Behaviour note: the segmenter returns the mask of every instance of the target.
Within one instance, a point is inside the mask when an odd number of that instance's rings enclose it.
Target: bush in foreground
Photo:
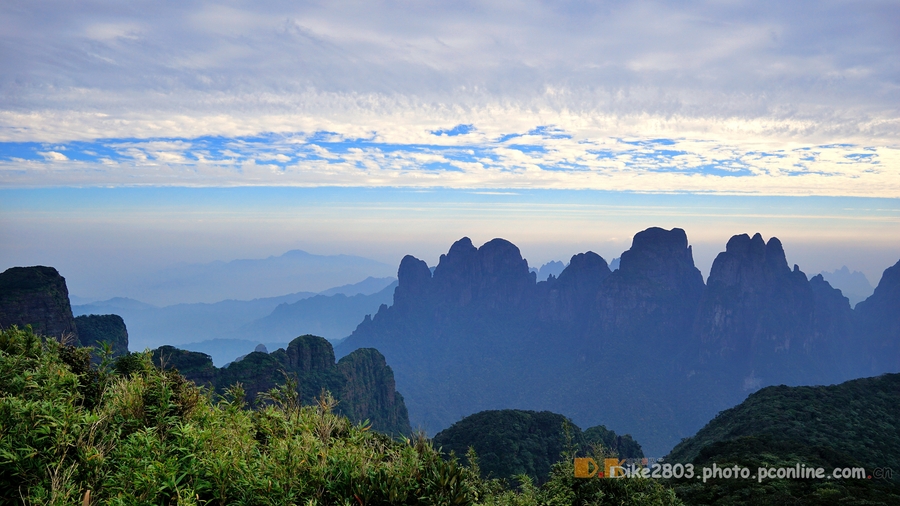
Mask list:
[[[219,398],[185,380],[178,372],[154,368],[149,354],[133,354],[91,367],[89,349],[73,348],[14,327],[0,332],[0,492],[0,504],[111,504],[116,505],[197,504],[228,505],[347,504],[485,504],[508,505],[564,504],[668,505],[679,504],[672,491],[650,480],[575,480],[570,458],[554,466],[549,482],[538,489],[524,476],[515,490],[506,489],[500,482],[480,479],[476,455],[469,455],[470,466],[463,466],[454,458],[444,459],[425,437],[397,440],[370,430],[366,423],[355,425],[333,412],[335,400],[324,391],[313,406],[301,406],[296,385],[289,381],[268,393],[265,403],[256,410],[246,409],[239,384]]]

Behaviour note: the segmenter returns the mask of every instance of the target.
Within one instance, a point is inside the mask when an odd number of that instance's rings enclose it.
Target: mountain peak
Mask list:
[[[423,296],[428,293],[429,286],[432,279],[432,273],[425,262],[410,255],[406,255],[401,261],[398,271],[398,284],[394,294],[394,303],[400,307],[404,307],[409,304],[420,302]]]
[[[695,288],[702,287],[702,276],[694,265],[691,246],[689,245],[685,231],[679,228],[670,230],[654,227],[638,233],[634,236],[632,247],[622,254],[618,272],[625,276],[640,275],[672,286],[688,284]]]
[[[567,279],[584,277],[605,279],[611,272],[607,263],[601,256],[591,251],[586,252],[573,255],[568,265],[559,276],[559,281],[565,283]]]
[[[780,271],[790,270],[781,241],[776,237],[771,237],[766,245],[766,261],[769,266],[775,269],[782,270]]]
[[[755,258],[761,261],[765,258],[766,250],[766,245],[760,233],[756,233],[751,239],[749,235],[745,234],[736,235],[730,238],[726,245],[726,253],[743,258]]]
[[[448,254],[451,255],[461,253],[466,253],[471,252],[477,249],[473,244],[469,237],[464,237],[453,243],[450,248]]]

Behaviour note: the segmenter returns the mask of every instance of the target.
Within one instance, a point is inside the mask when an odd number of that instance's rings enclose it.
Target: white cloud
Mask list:
[[[571,3],[528,0],[509,2],[336,2],[264,3],[240,1],[223,5],[209,1],[169,4],[138,0],[125,10],[110,0],[77,5],[59,0],[36,4],[0,4],[0,25],[7,50],[0,53],[0,142],[60,143],[125,138],[97,161],[61,160],[18,162],[0,152],[3,185],[64,184],[300,184],[391,184],[421,186],[597,187],[630,190],[897,195],[897,151],[900,144],[900,45],[895,26],[900,4],[870,1],[852,3],[751,1]],[[806,161],[795,149],[834,144],[872,148],[879,163],[847,158],[856,148],[825,149]],[[650,149],[623,144],[623,140],[677,139],[679,153],[660,158]],[[373,144],[356,152],[335,153],[326,145],[365,138]],[[572,138],[558,139],[527,133],[539,126],[554,126]],[[698,171],[711,163],[723,173],[746,171],[755,177],[730,178]],[[235,144],[215,155],[205,145],[216,136]],[[284,135],[265,146],[239,139],[273,133]],[[441,147],[478,150],[471,159],[442,152]],[[432,135],[458,125],[473,125],[464,135]],[[443,164],[459,170],[421,171],[426,164]],[[510,144],[541,146],[544,151],[516,151]],[[378,144],[402,145],[396,152],[376,148]],[[503,144],[496,140],[509,133],[523,134]]]
[[[46,152],[39,152],[39,154],[49,161],[56,161],[58,162],[63,161],[67,161],[68,157],[61,153],[56,151],[48,151]]]

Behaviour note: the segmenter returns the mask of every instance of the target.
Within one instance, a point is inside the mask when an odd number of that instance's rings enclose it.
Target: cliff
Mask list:
[[[865,353],[864,358],[866,371],[870,374],[877,374],[885,371],[900,372],[900,260],[891,267],[885,270],[872,296],[856,305],[855,312],[856,336]]]
[[[775,237],[766,243],[758,232],[752,238],[745,234],[733,236],[714,261],[696,320],[696,330],[700,343],[700,357],[704,364],[710,364],[745,390],[752,391],[766,384],[814,382],[831,382],[842,379],[835,371],[836,357],[826,335],[816,332],[817,303],[832,308],[841,302],[829,299],[824,280],[817,279],[818,298],[806,276],[795,264],[793,270],[788,266],[781,242]],[[819,321],[819,325],[829,326],[828,322]]]
[[[305,404],[312,404],[324,389],[330,391],[339,402],[336,410],[356,423],[369,419],[374,430],[394,434],[408,434],[412,432],[403,398],[396,390],[392,371],[381,354],[373,349],[356,350],[336,364],[332,346],[326,339],[317,336],[308,335],[295,338],[286,348],[267,353],[258,350],[223,368],[216,368],[208,355],[165,346],[153,351],[153,361],[165,368],[174,368],[199,385],[205,385],[219,392],[236,383],[241,383],[250,402],[254,401],[258,395],[284,383],[286,374],[297,378],[299,399]]]
[[[57,338],[74,338],[74,343],[78,343],[78,334],[70,304],[65,280],[53,267],[36,266],[32,267],[13,267],[0,274],[0,329],[15,325],[21,328],[30,324],[36,334]]]
[[[99,348],[101,343],[105,342],[111,345],[113,358],[128,354],[128,334],[124,320],[118,315],[92,315],[81,315],[74,319],[77,329],[81,346]]]

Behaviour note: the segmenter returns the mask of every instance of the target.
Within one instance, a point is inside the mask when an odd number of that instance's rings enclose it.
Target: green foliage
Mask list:
[[[645,456],[639,443],[633,439],[630,434],[619,436],[613,431],[601,425],[585,429],[583,436],[589,445],[600,444],[618,457],[624,459],[629,459],[642,458]]]
[[[900,470],[900,412],[897,408],[900,403],[900,374],[886,374],[878,377],[858,379],[832,386],[796,387],[778,386],[765,388],[751,395],[740,405],[720,413],[693,437],[682,442],[673,449],[669,458],[674,461],[689,462],[698,456],[702,449],[716,442],[732,440],[740,437],[765,435],[777,440],[796,442],[808,446],[828,447],[848,455],[870,467],[889,467]]]
[[[175,371],[156,368],[149,353],[128,355],[114,363],[91,367],[88,350],[71,348],[14,327],[0,332],[0,492],[0,505],[27,504],[193,505],[378,504],[436,505],[679,504],[670,491],[655,482],[630,480],[574,480],[571,461],[554,466],[548,483],[538,488],[524,477],[517,491],[504,488],[500,482],[481,480],[475,453],[469,453],[470,467],[443,457],[423,435],[397,440],[371,430],[367,424],[355,424],[335,412],[336,400],[327,392],[320,392],[313,405],[301,405],[297,388],[289,381],[267,392],[269,402],[257,410],[246,409],[242,386],[233,384],[220,398],[195,385]]]
[[[101,354],[104,343],[111,348],[111,354],[116,357],[121,356],[128,353],[128,336],[126,326],[122,318],[117,315],[98,315],[92,314],[75,317],[75,323],[81,345],[85,347],[94,347],[97,357]]]
[[[751,479],[712,479],[704,484],[696,480],[682,479],[671,482],[680,497],[690,504],[733,505],[755,504],[846,505],[889,505],[900,504],[900,487],[886,480],[776,479],[759,481]],[[725,442],[714,443],[703,449],[694,461],[695,470],[702,466],[711,467],[713,463],[720,467],[728,467],[736,465],[750,469],[755,473],[758,468],[789,468],[801,463],[808,467],[821,467],[828,473],[839,467],[863,467],[862,463],[851,456],[823,446],[811,446],[791,441],[777,440],[767,436],[759,437],[743,437]]]
[[[745,504],[862,505],[900,505],[900,432],[897,428],[900,424],[900,373],[887,375],[850,381],[837,385],[813,387],[769,387],[752,394],[742,404],[721,413],[694,436],[677,445],[668,458],[674,462],[693,463],[697,470],[714,463],[720,467],[739,465],[755,471],[760,467],[793,467],[799,464],[826,469],[826,474],[839,467],[864,467],[870,476],[875,468],[893,469],[893,479],[840,480],[820,479],[776,479],[759,481],[749,479],[713,480],[705,484],[692,480],[675,480],[671,483],[680,497],[690,504],[731,505]]]
[[[292,378],[302,404],[312,404],[323,389],[333,393],[340,401],[336,411],[358,422],[369,420],[375,430],[396,435],[407,435],[412,432],[403,398],[395,390],[393,373],[382,355],[375,349],[359,349],[344,357],[335,365],[333,348],[327,340],[318,336],[304,335],[294,339],[286,349],[280,349],[270,353],[254,352],[222,368],[216,368],[208,355],[165,346],[153,351],[153,363],[167,369],[175,369],[199,385],[209,386],[219,394],[236,383],[242,383],[248,402],[254,403],[257,396],[283,384],[287,376]]]
[[[59,273],[53,267],[37,266],[32,267],[16,267],[10,268],[0,274],[0,291],[27,290],[41,290],[46,289],[48,285],[52,284],[55,279],[59,278]]]
[[[624,458],[636,458],[643,457],[640,447],[629,435],[620,436],[602,426],[593,427],[584,432],[564,416],[546,411],[539,412],[523,410],[488,410],[468,416],[436,435],[434,441],[446,454],[467,455],[462,460],[472,465],[469,456],[477,454],[479,460],[475,466],[485,477],[509,480],[522,475],[537,483],[545,483],[550,477],[552,466],[560,460],[574,457],[576,453],[589,454],[599,451],[606,455]]]

